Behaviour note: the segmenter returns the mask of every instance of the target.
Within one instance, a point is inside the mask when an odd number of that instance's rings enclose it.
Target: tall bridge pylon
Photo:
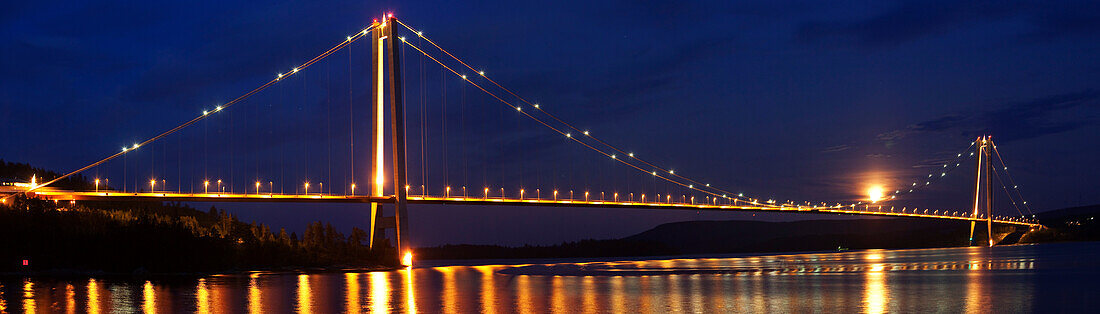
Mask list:
[[[393,216],[385,216],[381,202],[371,202],[370,227],[370,248],[375,250],[376,240],[385,238],[385,231],[390,228],[394,229],[394,245],[396,251],[392,261],[408,265],[412,257],[410,245],[402,237],[408,235],[407,195],[406,164],[405,129],[403,124],[404,104],[401,92],[402,88],[401,67],[397,25],[392,15],[387,15],[380,24],[375,22],[371,37],[372,41],[371,68],[375,74],[372,80],[372,117],[373,115],[371,166],[371,196],[381,197],[385,196],[385,175],[386,107],[387,78],[390,110],[390,135],[392,164]]]
[[[978,156],[977,161],[977,173],[975,183],[975,188],[973,214],[973,218],[981,218],[981,212],[984,208],[984,216],[987,223],[988,239],[988,243],[991,248],[994,244],[992,232],[992,212],[993,202],[992,183],[993,173],[992,156],[991,152],[994,145],[989,135],[985,135],[976,139]],[[974,233],[977,221],[972,220],[970,226],[970,245],[974,246]]]

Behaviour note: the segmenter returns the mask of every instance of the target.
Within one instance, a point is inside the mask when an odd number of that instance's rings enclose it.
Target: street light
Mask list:
[[[155,179],[151,179],[150,182],[150,192],[156,191],[155,190],[155,183],[156,183]]]
[[[218,181],[217,179],[217,189],[219,192],[223,192],[223,190],[221,186],[222,182],[223,181],[219,179]]]
[[[256,189],[256,193],[257,195],[260,194],[260,189],[261,183],[260,181],[256,181],[255,184]]]
[[[352,183],[350,187],[351,189],[351,195],[353,196],[355,195],[355,191],[356,185],[355,183]]]
[[[204,180],[203,184],[204,188],[204,194],[208,194],[208,187],[210,182],[208,180]]]
[[[489,188],[485,187],[487,188],[484,188],[484,198],[486,199],[488,198],[488,194]]]
[[[524,189],[520,189],[520,198],[518,199],[523,200],[524,193],[525,191]]]
[[[446,186],[445,189],[445,198],[448,198],[449,196],[449,195],[451,188],[450,186]]]
[[[99,187],[100,179],[96,178],[94,181],[95,187],[95,192],[98,192]]]
[[[307,196],[308,195],[309,187],[309,182],[305,182],[304,185],[304,192]]]
[[[558,191],[556,190],[553,191],[553,195],[555,202],[557,199]]]

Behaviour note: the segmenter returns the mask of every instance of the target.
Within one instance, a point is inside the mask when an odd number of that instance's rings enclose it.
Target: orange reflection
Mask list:
[[[480,286],[481,294],[481,311],[487,313],[493,313],[497,312],[495,306],[495,288],[493,272],[493,268],[490,266],[475,266],[473,267],[481,273],[481,288]]]
[[[518,299],[516,302],[520,313],[534,313],[533,305],[534,301],[530,289],[530,276],[526,275],[521,275],[516,277],[518,293]]]
[[[75,292],[75,287],[71,284],[66,284],[66,291],[65,295],[66,303],[66,313],[76,313]],[[4,311],[2,304],[0,304],[0,311]],[[2,295],[0,295],[0,298],[2,298]]]
[[[390,313],[389,302],[389,298],[390,288],[386,272],[371,272],[369,277],[371,297],[370,297],[369,301],[372,313]]]
[[[150,281],[147,280],[143,287],[143,313],[156,313],[155,302],[155,295],[154,291],[153,286]]]
[[[261,291],[259,287],[259,273],[250,273],[250,278],[248,290],[248,305],[249,313],[261,313],[263,312],[262,308]]]
[[[346,285],[346,304],[345,308],[348,313],[359,313],[361,309],[360,302],[360,292],[359,273],[345,273]]]
[[[681,275],[672,274],[667,276],[665,281],[668,294],[668,299],[667,303],[672,312],[684,312],[682,300],[682,295],[680,289]]]
[[[417,309],[415,301],[415,290],[413,284],[413,271],[412,267],[406,267],[403,272],[404,277],[405,281],[404,291],[406,296],[406,303],[405,312],[410,313],[416,313]]]
[[[297,296],[298,304],[297,311],[300,313],[312,313],[312,292],[310,287],[309,276],[306,274],[298,274],[298,283]]]
[[[196,294],[196,311],[199,313],[210,313],[209,302],[210,299],[208,287],[207,287],[205,278],[200,278],[198,282]]]
[[[979,269],[981,264],[973,263],[971,269],[967,271],[967,279],[965,303],[965,308],[967,313],[989,312],[991,308],[990,296],[985,292],[984,277],[984,273]]]
[[[883,313],[887,312],[888,296],[888,289],[885,282],[884,264],[872,264],[866,274],[867,283],[864,292],[863,309],[865,313]]]
[[[582,288],[580,292],[582,296],[582,307],[584,312],[591,313],[599,312],[598,305],[596,299],[597,294],[593,277],[591,276],[585,276],[581,278],[582,282]]]
[[[610,310],[611,312],[620,313],[627,308],[625,302],[624,278],[621,276],[614,276],[609,278],[611,287],[612,298],[610,306],[611,306]]]
[[[454,267],[438,267],[434,268],[442,274],[442,282],[443,286],[442,297],[442,307],[444,313],[457,313],[457,293],[455,273]]]
[[[98,284],[95,279],[89,279],[87,286],[87,307],[88,313],[94,313],[92,314],[100,313],[99,302],[99,289]]]
[[[552,293],[551,304],[552,302],[551,312],[566,312],[571,308],[566,305],[565,296],[564,285],[562,276],[555,275],[551,280],[552,288]]]
[[[23,285],[23,309],[25,313],[34,313],[36,310],[36,306],[34,298],[34,284],[29,278],[25,278]]]

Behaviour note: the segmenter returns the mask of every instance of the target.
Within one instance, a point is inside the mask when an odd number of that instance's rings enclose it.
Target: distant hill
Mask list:
[[[480,259],[503,258],[583,257],[638,256],[658,255],[824,251],[836,250],[840,247],[852,249],[945,247],[968,245],[969,222],[908,218],[880,219],[813,220],[787,222],[770,222],[737,220],[721,221],[691,221],[662,224],[652,229],[620,239],[578,241],[549,246],[508,247],[488,245],[452,245],[417,249],[421,257],[427,259]],[[985,234],[984,226],[977,229],[976,233]],[[996,227],[995,233],[1008,233]]]
[[[1037,217],[1041,223],[1050,228],[1027,234],[1020,241],[1026,243],[1061,241],[1095,241],[1100,240],[1100,226],[1095,218],[1100,217],[1100,204],[1048,211],[1037,214]]]
[[[1037,216],[1043,224],[1056,225],[1066,221],[1081,220],[1088,220],[1088,218],[1092,218],[1100,216],[1100,204],[1092,205],[1073,207],[1049,211],[1038,213]]]
[[[936,247],[966,245],[969,231],[969,223],[957,221],[945,221],[925,219],[900,218],[890,219],[812,220],[788,222],[769,222],[736,220],[722,221],[692,221],[662,224],[650,230],[622,239],[634,242],[653,242],[675,249],[682,254],[760,252],[834,250],[840,247],[856,249],[869,248],[905,248]]]

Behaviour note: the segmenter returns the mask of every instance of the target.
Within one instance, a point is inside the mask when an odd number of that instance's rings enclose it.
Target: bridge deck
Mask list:
[[[941,214],[937,211],[920,210],[892,211],[869,206],[862,209],[857,207],[781,206],[756,204],[742,205],[718,204],[703,204],[593,200],[492,198],[423,196],[408,196],[408,203],[414,204],[474,205],[481,206],[531,206],[660,209],[728,211],[790,212],[795,213],[856,215],[945,219],[984,222],[984,219],[957,215]],[[48,191],[32,192],[38,196],[55,201],[170,201],[193,202],[297,202],[320,203],[393,203],[393,196],[381,196],[310,194],[305,195],[269,194],[195,193],[151,192],[138,193],[111,191],[89,192],[63,191]],[[994,219],[995,223],[1036,227],[1041,225],[1034,222],[1008,218],[1004,219]]]

